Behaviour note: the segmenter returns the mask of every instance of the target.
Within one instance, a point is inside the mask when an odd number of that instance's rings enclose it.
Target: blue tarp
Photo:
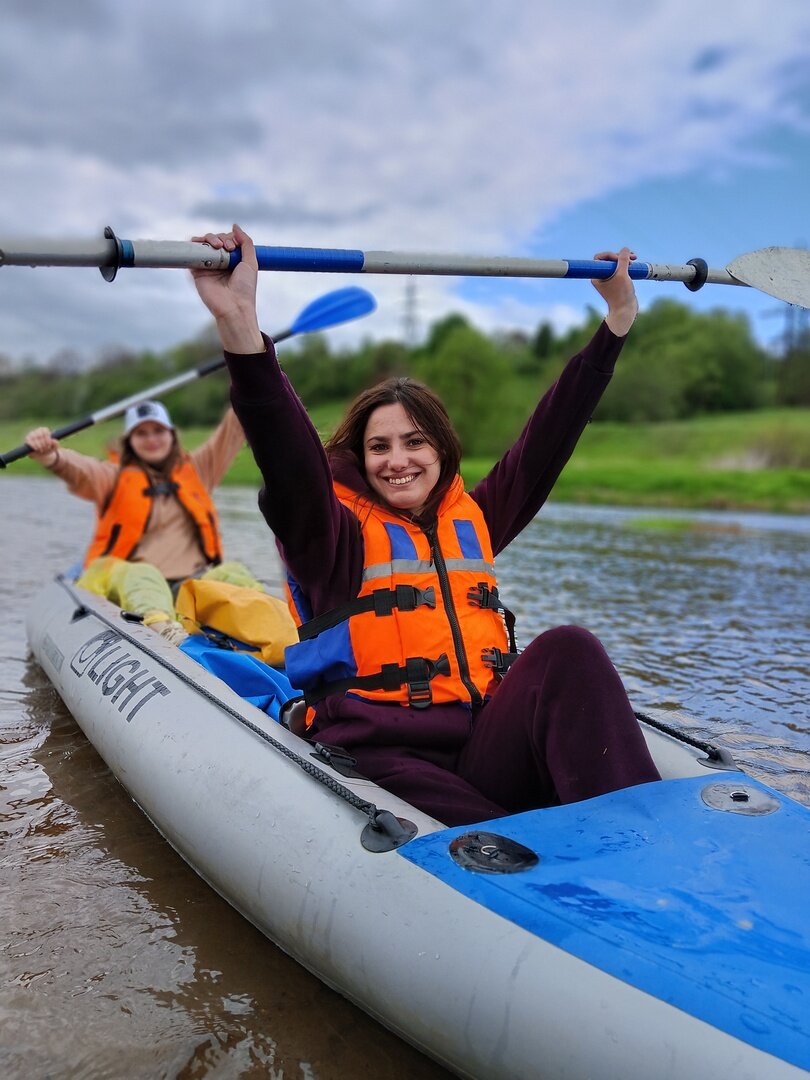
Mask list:
[[[273,668],[250,654],[222,649],[214,645],[203,635],[192,635],[185,639],[179,647],[185,653],[219,678],[240,696],[278,721],[281,708],[286,701],[303,695],[293,687],[284,672]]]

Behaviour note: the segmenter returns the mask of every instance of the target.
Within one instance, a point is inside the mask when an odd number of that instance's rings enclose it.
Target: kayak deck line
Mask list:
[[[740,771],[740,767],[727,748],[692,736],[686,732],[644,713],[636,711],[635,715],[637,720],[654,728],[685,744],[701,750],[706,753],[706,760],[701,762],[704,766],[721,770]]]
[[[347,803],[367,816],[368,822],[361,835],[361,842],[367,850],[380,852],[394,849],[409,841],[418,831],[412,822],[394,816],[388,811],[379,809],[374,803],[362,799],[334,778],[276,739],[269,733],[196,681],[179,667],[171,663],[166,656],[137,639],[119,624],[101,612],[89,607],[66,578],[60,574],[56,580],[77,604],[72,621],[93,617],[156,662],[171,671],[178,679],[217,707],[298,766],[303,771]],[[318,744],[313,744],[316,748],[316,755],[331,765],[328,747],[323,754],[317,752]],[[142,620],[122,611],[122,620],[138,623]]]

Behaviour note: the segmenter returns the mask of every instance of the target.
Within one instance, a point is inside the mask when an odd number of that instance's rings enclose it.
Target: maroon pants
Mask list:
[[[535,639],[512,666],[495,695],[478,714],[470,736],[460,753],[378,745],[354,746],[351,751],[364,775],[450,826],[467,824],[530,809],[581,800],[624,787],[660,779],[617,671],[597,638],[578,626],[563,626],[546,632]]]

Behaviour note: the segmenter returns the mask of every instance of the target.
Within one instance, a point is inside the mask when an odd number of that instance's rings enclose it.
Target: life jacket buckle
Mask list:
[[[160,495],[167,496],[174,495],[179,489],[179,485],[176,481],[168,480],[155,481],[149,486],[143,489],[143,495],[150,497],[155,497]]]
[[[390,616],[395,608],[402,612],[410,612],[422,605],[435,608],[436,604],[434,587],[430,586],[424,590],[408,584],[397,584],[393,590],[384,589],[376,590],[371,594],[374,614],[378,616]]]
[[[421,681],[408,682],[408,702],[411,707],[415,709],[421,709],[429,707],[432,703],[432,693],[429,680],[419,680]]]
[[[406,584],[397,584],[394,591],[395,596],[394,604],[400,612],[410,612],[422,605],[435,608],[436,604],[434,587],[430,586],[425,590]]]
[[[503,676],[517,659],[519,655],[517,652],[504,652],[500,649],[496,647],[482,649],[481,658],[485,666],[499,676]]]
[[[501,610],[502,606],[499,596],[497,587],[490,588],[485,582],[479,582],[476,586],[472,587],[468,590],[467,597],[468,601],[471,606],[477,606],[483,609]]]
[[[434,661],[419,657],[407,659],[405,665],[406,682],[408,690],[408,700],[410,706],[417,709],[429,707],[433,701],[430,683],[437,674],[450,675],[450,667],[449,660],[446,654],[442,654]]]
[[[428,708],[432,703],[432,692],[430,684],[432,663],[425,658],[413,657],[405,660],[405,673],[408,695],[408,701],[410,706],[416,709]]]
[[[430,586],[424,590],[418,589],[416,590],[418,595],[418,602],[423,605],[435,609],[436,605],[435,589],[434,586]]]

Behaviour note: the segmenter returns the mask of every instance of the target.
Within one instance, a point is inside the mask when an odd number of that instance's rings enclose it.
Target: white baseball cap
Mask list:
[[[145,401],[128,408],[125,414],[123,436],[128,436],[135,427],[144,422],[149,421],[155,422],[168,429],[173,430],[173,425],[170,419],[168,412],[162,403],[155,401]]]

